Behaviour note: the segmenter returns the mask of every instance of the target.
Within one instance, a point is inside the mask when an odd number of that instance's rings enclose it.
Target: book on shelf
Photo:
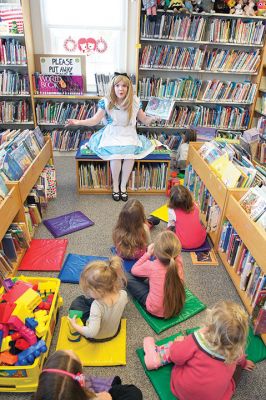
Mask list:
[[[41,74],[36,72],[32,76],[34,91],[35,94],[41,94],[54,95],[58,94],[73,95],[83,95],[83,86],[84,84],[82,75],[49,75]]]
[[[12,264],[8,258],[3,251],[4,250],[0,250],[0,282],[3,278],[4,280],[7,276],[13,272],[13,269]]]
[[[14,262],[18,259],[18,254],[24,249],[28,248],[29,246],[28,238],[24,230],[21,225],[21,222],[20,224],[16,223],[12,223],[6,233],[2,239],[2,248],[5,255],[9,260],[10,262]]]
[[[266,311],[265,304],[259,311],[258,315],[254,322],[254,334],[257,335],[261,334],[266,333]]]
[[[214,250],[209,250],[211,251],[199,252],[190,252],[192,263],[192,264],[197,265],[219,265],[217,258],[216,258]]]
[[[150,116],[157,117],[159,118],[157,119],[167,120],[169,119],[172,112],[174,106],[174,102],[172,100],[153,97],[152,96],[149,100],[145,110],[145,113]]]
[[[5,183],[5,181],[1,175],[0,173],[0,205],[1,203],[5,198],[8,194],[9,193],[9,189],[7,187]]]
[[[8,70],[3,70],[5,71],[0,72],[0,94],[2,95],[6,94],[7,95],[29,95],[30,92],[28,75],[27,74],[23,75],[20,73],[14,71]]]
[[[260,187],[256,186],[249,189],[239,201],[239,203],[253,221],[257,221],[266,211],[266,187],[264,186]]]

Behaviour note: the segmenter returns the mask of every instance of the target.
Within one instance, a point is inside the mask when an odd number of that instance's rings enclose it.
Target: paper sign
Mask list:
[[[72,57],[66,56],[58,56],[54,55],[56,56],[42,57],[40,59],[41,73],[51,75],[73,75],[77,76],[78,75],[82,75],[81,57],[76,56]]]

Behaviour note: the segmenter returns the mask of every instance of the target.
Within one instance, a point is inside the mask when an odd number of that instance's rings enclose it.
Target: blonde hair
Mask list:
[[[84,294],[88,293],[91,290],[96,291],[100,296],[104,296],[105,294],[110,293],[117,292],[125,286],[126,282],[125,274],[124,274],[122,266],[122,260],[118,256],[114,256],[108,261],[96,261],[92,262],[85,267],[81,274],[80,281],[80,287]]]
[[[156,257],[167,269],[164,286],[164,300],[163,304],[164,310],[164,318],[170,318],[176,315],[180,312],[184,305],[185,301],[185,292],[184,285],[180,278],[178,274],[178,263],[180,262],[177,258],[181,253],[181,245],[179,240],[176,235],[172,232],[167,230],[161,232],[156,238],[154,245],[154,253]]]
[[[144,226],[146,219],[143,204],[139,201],[134,199],[130,199],[124,206],[121,211],[119,215],[118,220],[113,232],[113,241],[115,245],[122,257],[129,258],[133,257],[135,252],[140,249],[146,248],[147,244],[147,237],[146,232]]]
[[[225,362],[229,364],[236,361],[242,356],[245,348],[248,332],[248,316],[241,306],[231,301],[222,301],[214,305],[212,309],[207,310],[206,329],[207,330],[202,333],[211,350],[221,355],[225,358]]]
[[[126,96],[120,105],[120,107],[124,110],[128,112],[128,122],[130,122],[132,116],[133,108],[133,88],[131,80],[127,77],[122,75],[118,75],[113,77],[110,87],[109,91],[109,95],[107,96],[108,102],[107,110],[111,110],[116,106],[117,102],[117,97],[115,93],[115,85],[122,81],[127,87],[128,89]]]

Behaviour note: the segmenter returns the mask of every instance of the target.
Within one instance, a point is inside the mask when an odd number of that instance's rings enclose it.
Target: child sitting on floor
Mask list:
[[[69,322],[74,329],[80,334],[92,341],[107,341],[115,337],[119,333],[122,314],[127,303],[127,293],[123,289],[126,279],[122,267],[122,262],[120,258],[116,256],[107,261],[96,261],[89,264],[85,267],[81,274],[80,281],[80,285],[82,290],[85,295],[81,295],[74,300],[70,306],[70,310],[78,310],[83,312],[82,321],[85,326],[80,326],[77,322],[75,317],[69,318]]]
[[[50,356],[46,362],[44,368],[39,377],[38,387],[36,392],[33,396],[34,400],[90,400],[88,399],[97,400],[142,400],[142,393],[135,385],[122,385],[121,380],[117,375],[114,379],[106,378],[87,377],[83,374],[81,361],[73,351],[68,350],[66,351],[57,351]],[[101,386],[102,390],[98,391]]]
[[[123,258],[128,259],[138,259],[145,253],[147,246],[151,241],[150,232],[150,227],[157,224],[161,221],[153,216],[146,219],[143,205],[139,200],[131,199],[123,207],[119,215],[118,220],[113,232],[113,241],[118,255]]]
[[[181,185],[171,187],[170,197],[168,205],[168,228],[175,232],[181,243],[183,249],[193,249],[201,247],[206,239],[206,230],[200,220],[200,214],[198,206],[193,200],[191,193],[187,188]]]
[[[176,157],[178,169],[182,171],[185,170],[186,166],[186,163],[188,156],[189,142],[193,141],[193,142],[197,141],[197,135],[195,130],[189,130],[191,131],[187,131],[183,136],[183,140],[179,148],[178,149]]]
[[[212,309],[208,310],[207,319],[204,327],[186,337],[178,336],[174,341],[161,346],[156,346],[153,337],[146,337],[144,340],[145,361],[147,369],[156,369],[173,361],[174,364],[171,375],[171,392],[180,400],[227,400],[231,399],[239,379],[240,375],[242,369],[251,370],[254,368],[254,363],[246,359],[244,355],[248,331],[248,316],[240,306],[235,303],[228,301],[224,301],[215,305]]]
[[[184,279],[183,264],[181,256],[181,246],[179,240],[173,232],[169,231],[163,231],[157,236],[154,244],[149,245],[147,251],[134,265],[131,270],[131,274],[127,273],[127,290],[138,300],[140,304],[146,308],[149,313],[161,318],[170,318],[178,314],[181,310],[185,301],[185,291],[183,281]],[[149,260],[153,255],[156,257],[154,261]],[[144,281],[143,278],[148,278],[148,282]]]

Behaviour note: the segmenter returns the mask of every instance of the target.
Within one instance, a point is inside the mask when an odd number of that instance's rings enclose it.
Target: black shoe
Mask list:
[[[125,202],[128,200],[128,193],[127,192],[123,192],[121,191],[120,195],[120,199]]]
[[[121,385],[122,383],[121,378],[119,376],[115,376],[111,384],[111,386],[117,385]]]
[[[149,216],[147,219],[147,220],[152,226],[156,226],[156,225],[160,224],[160,219],[154,216]]]
[[[120,199],[120,193],[118,192],[113,192],[112,195],[113,200],[115,201],[119,201]]]

